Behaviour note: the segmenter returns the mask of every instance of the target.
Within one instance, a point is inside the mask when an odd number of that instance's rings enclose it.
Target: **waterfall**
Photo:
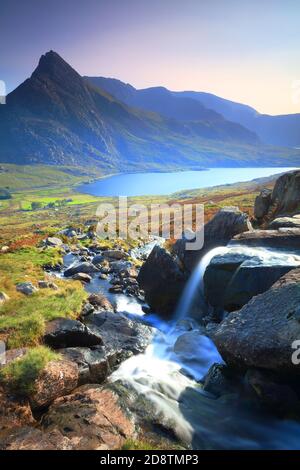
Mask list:
[[[182,319],[188,317],[192,312],[195,302],[197,301],[200,307],[201,302],[203,302],[203,292],[204,294],[203,278],[205,271],[211,260],[214,256],[224,254],[228,249],[227,247],[217,247],[212,249],[203,256],[194,270],[189,279],[184,289],[175,312],[175,319]]]

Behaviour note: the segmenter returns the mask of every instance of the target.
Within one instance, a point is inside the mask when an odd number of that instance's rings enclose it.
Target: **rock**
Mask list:
[[[101,254],[99,254],[97,255],[92,258],[92,262],[94,265],[98,265],[102,263],[104,259],[104,256]]]
[[[108,311],[104,311],[99,313],[96,313],[87,319],[86,322],[90,330],[96,334],[101,335],[105,346],[114,350],[120,350],[129,351],[136,354],[143,352],[150,342],[153,335],[154,329],[138,321],[127,318],[123,314],[119,313],[118,314]]]
[[[3,253],[7,253],[9,250],[10,249],[9,246],[5,246],[7,245],[1,247],[1,252]]]
[[[240,310],[231,314],[221,322],[219,326],[211,332],[211,336],[224,360],[229,366],[239,370],[246,370],[252,368],[266,369],[274,372],[282,377],[299,378],[300,372],[300,365],[293,364],[292,357],[294,351],[293,342],[300,339],[300,324],[298,320],[297,310],[300,303],[300,268],[291,271],[276,282],[268,291],[253,298]]]
[[[256,219],[261,219],[266,215],[267,215],[269,208],[271,204],[271,200],[272,190],[266,188],[261,191],[261,193],[256,197],[255,201],[254,210],[254,215]]]
[[[128,258],[128,253],[125,252],[120,250],[114,249],[116,250],[107,250],[103,252],[103,257],[107,259],[122,260],[124,260]]]
[[[0,436],[8,430],[17,428],[28,425],[34,425],[37,423],[33,417],[31,409],[28,400],[24,399],[17,399],[7,395],[7,394],[0,390]]]
[[[77,230],[71,227],[60,231],[59,234],[63,235],[69,238],[73,238],[77,237],[77,234],[78,236]]]
[[[210,368],[205,376],[202,381],[203,383],[203,390],[212,394],[218,397],[228,394],[235,393],[237,392],[237,390],[241,385],[240,381],[225,364],[214,363]]]
[[[108,275],[103,273],[102,273],[97,277],[102,280],[107,280],[108,279]]]
[[[300,405],[298,397],[295,391],[288,385],[283,383],[279,383],[273,375],[267,372],[256,369],[252,369],[247,371],[245,378],[246,387],[258,401],[258,402],[271,411],[277,414],[285,414],[291,411],[294,417],[296,413],[300,411]]]
[[[41,280],[41,281],[38,282],[38,287],[42,289],[49,288],[49,289],[58,290],[58,287],[54,282]]]
[[[58,351],[65,358],[77,364],[79,371],[79,385],[97,383],[99,384],[104,382],[109,374],[120,364],[120,362],[131,356],[128,352],[121,350],[115,350],[109,346],[107,348],[102,346],[97,346],[92,349],[88,348],[70,348],[62,349]]]
[[[286,173],[279,177],[276,182],[272,194],[272,199],[271,203],[275,208],[275,214],[281,214],[290,212],[294,211],[299,207],[300,201],[300,170],[290,172]]]
[[[81,273],[82,272],[75,274],[73,277],[74,280],[76,280],[80,281],[84,283],[88,283],[91,282],[92,278],[89,274]]]
[[[28,351],[28,348],[24,347],[22,348],[10,349],[5,352],[5,364],[8,364],[18,358],[20,358],[24,356]],[[0,366],[1,368],[1,363]]]
[[[60,348],[82,346],[94,346],[103,344],[101,337],[97,332],[93,332],[86,326],[79,321],[63,318],[59,318],[47,323],[44,338],[44,343],[53,348]]]
[[[281,254],[269,253],[264,250],[243,249],[232,247],[227,249],[224,254],[213,257],[206,269],[203,280],[205,297],[209,304],[216,310],[222,312],[223,310],[230,311],[237,310],[247,303],[252,297],[264,292],[270,288],[279,278],[294,268],[300,265],[300,257],[290,255],[283,253]]]
[[[90,314],[94,313],[95,309],[93,305],[89,303],[85,303],[85,304],[82,309],[80,315],[80,317],[84,317]]]
[[[63,243],[61,239],[56,237],[49,237],[45,240],[45,244],[46,246],[55,247],[61,247]]]
[[[0,450],[9,450],[13,451],[26,450],[75,450],[75,449],[67,437],[63,436],[60,432],[55,429],[50,432],[43,432],[39,429],[33,427],[25,426],[24,427],[11,430],[0,437]]]
[[[287,228],[300,228],[300,218],[294,217],[280,217],[275,219],[269,224],[268,228],[273,229],[277,229],[286,227]]]
[[[252,232],[246,232],[238,235],[233,238],[230,243],[232,245],[236,244],[241,245],[253,246],[260,247],[265,247],[277,249],[286,248],[290,250],[295,250],[299,249],[300,245],[300,229],[290,228],[281,228],[277,230],[255,230]]]
[[[110,264],[110,272],[117,273],[119,273],[126,270],[127,269],[131,268],[132,264],[130,262],[126,261],[112,261]]]
[[[31,295],[39,291],[38,290],[31,282],[23,282],[25,283],[21,283],[17,284],[16,289],[19,292],[24,294],[25,295]]]
[[[32,408],[35,409],[46,407],[57,398],[67,394],[76,388],[78,384],[79,374],[78,367],[76,363],[66,360],[62,360],[58,361],[50,361],[40,373],[38,377],[35,381],[34,387],[35,391],[30,396],[30,403]]]
[[[110,293],[119,294],[123,293],[123,287],[120,285],[117,284],[109,288],[109,291]]]
[[[0,290],[0,306],[2,305],[9,300],[9,296],[4,292],[1,292]]]
[[[174,312],[185,285],[186,278],[179,265],[171,255],[165,249],[155,246],[146,261],[141,268],[137,279],[140,288],[144,290],[146,301],[154,312],[164,317],[170,317]]]
[[[91,294],[88,298],[88,302],[96,308],[100,309],[101,310],[114,311],[114,309],[111,303],[103,294],[99,293],[100,294]]]
[[[176,242],[173,248],[174,253],[178,255],[179,258],[188,272],[192,272],[199,261],[207,252],[216,247],[222,246],[226,246],[229,241],[236,235],[243,232],[247,232],[252,229],[252,227],[247,214],[243,213],[236,207],[223,207],[204,227],[204,246],[198,250],[187,250],[186,247],[187,240],[184,238]]]
[[[89,262],[83,262],[72,266],[65,270],[64,275],[66,277],[70,277],[75,275],[76,274],[80,273],[89,274],[99,272],[99,270],[96,266]]]
[[[42,423],[46,430],[58,429],[63,435],[69,439],[74,447],[79,450],[109,450],[120,449],[125,440],[134,437],[135,431],[135,427],[132,416],[128,412],[124,412],[119,403],[117,395],[110,390],[96,385],[86,385],[78,388],[73,394],[56,400],[51,406],[47,414],[43,416]]]

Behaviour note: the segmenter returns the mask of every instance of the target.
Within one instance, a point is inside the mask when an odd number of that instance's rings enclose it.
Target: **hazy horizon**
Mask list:
[[[299,20],[300,16],[300,3],[296,0],[272,0],[246,0],[242,2],[235,0],[163,0],[153,0],[150,5],[146,0],[88,0],[83,4],[68,0],[64,2],[29,0],[21,4],[15,0],[1,0],[0,41],[1,59],[0,80],[5,80],[8,93],[30,76],[37,64],[40,56],[52,48],[82,75],[110,77],[129,83],[138,89],[156,86],[163,86],[174,91],[191,90],[208,92],[230,100],[248,105],[265,114],[288,114],[300,112],[300,63],[298,59],[300,40]]]

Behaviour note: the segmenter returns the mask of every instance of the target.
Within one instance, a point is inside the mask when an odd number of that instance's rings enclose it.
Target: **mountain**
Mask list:
[[[119,99],[132,106],[136,106],[143,109],[149,109],[167,115],[174,112],[174,108],[176,105],[176,112],[172,115],[178,120],[178,115],[184,116],[184,119],[194,119],[195,115],[201,116],[201,111],[205,116],[205,112],[215,113],[229,121],[238,123],[255,133],[263,143],[274,145],[292,147],[300,147],[300,114],[272,116],[258,113],[255,109],[249,106],[224,99],[210,93],[190,91],[173,92],[161,87],[152,88],[137,90],[133,87],[118,80],[100,77],[88,77],[88,80],[107,91]],[[175,99],[170,107],[171,96]],[[166,96],[168,96],[168,102],[166,102]],[[181,105],[178,103],[182,99]]]
[[[190,98],[174,97],[168,90],[162,89],[147,91],[142,98],[150,103],[155,101],[153,93],[158,95],[156,109],[141,109],[135,105],[128,105],[124,96],[120,99],[108,90],[83,78],[55,52],[51,51],[41,57],[37,67],[31,76],[15,90],[7,96],[7,105],[0,105],[0,162],[23,164],[39,163],[61,165],[92,166],[100,167],[104,172],[154,170],[227,166],[294,166],[299,160],[299,151],[262,146],[256,135],[239,124],[226,120],[222,116]],[[124,92],[131,93],[131,86],[125,86]]]

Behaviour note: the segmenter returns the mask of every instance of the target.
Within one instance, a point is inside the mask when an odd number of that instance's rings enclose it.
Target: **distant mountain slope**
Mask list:
[[[160,170],[225,166],[295,166],[299,160],[299,151],[268,147],[260,145],[255,134],[238,124],[231,122],[192,99],[176,97],[166,90],[160,89],[144,93],[148,102],[155,101],[153,94],[158,93],[157,106],[161,106],[160,111],[169,106],[169,111],[162,114],[129,106],[107,91],[85,80],[55,52],[51,51],[42,56],[36,69],[31,76],[7,97],[7,105],[0,105],[0,162],[24,164],[32,163],[98,167],[107,172],[155,169]]]
[[[170,95],[177,99],[176,103],[180,97],[183,100],[180,106],[178,103],[178,109],[185,110],[185,118],[192,119],[195,112],[200,116],[206,112],[213,112],[223,116],[226,120],[236,122],[257,134],[261,141],[267,144],[274,145],[294,147],[300,147],[300,114],[272,116],[258,113],[254,108],[219,97],[210,93],[190,91],[172,92],[164,88],[160,87],[137,90],[133,87],[118,80],[114,79],[99,77],[89,77],[89,80],[123,101],[127,104],[145,109],[152,109],[165,115],[174,111],[162,99],[163,94],[168,95],[170,100]],[[197,108],[195,101],[202,105]],[[186,113],[187,109],[191,113],[188,117]]]

